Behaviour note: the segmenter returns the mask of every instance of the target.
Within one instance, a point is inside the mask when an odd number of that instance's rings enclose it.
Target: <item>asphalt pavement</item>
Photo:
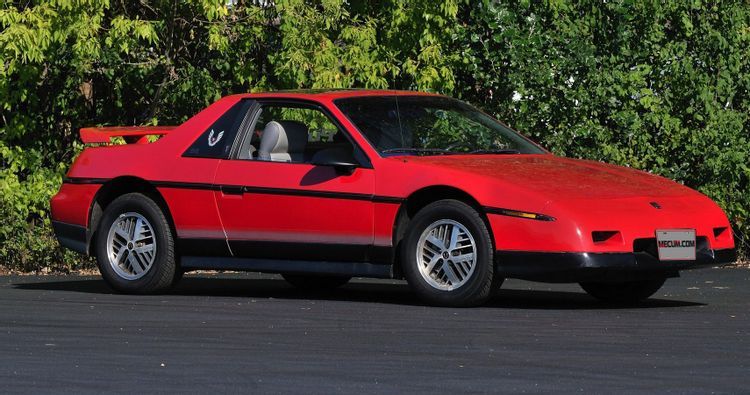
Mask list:
[[[427,307],[418,302],[404,282],[359,279],[331,293],[307,293],[294,289],[275,276],[254,274],[188,275],[171,294],[152,296],[133,296],[113,294],[98,277],[58,276],[0,276],[0,393],[399,393],[576,392],[599,393],[750,393],[750,269],[709,269],[683,273],[682,278],[670,279],[654,298],[634,307],[614,307],[594,301],[574,284],[554,285],[508,280],[499,295],[484,307],[465,309]]]

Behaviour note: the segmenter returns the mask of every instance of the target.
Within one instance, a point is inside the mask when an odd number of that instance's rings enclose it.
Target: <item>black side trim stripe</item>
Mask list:
[[[165,182],[151,182],[157,187],[176,188],[199,189],[221,190],[231,194],[237,192],[248,193],[278,195],[329,198],[340,199],[369,201],[381,203],[402,203],[405,199],[396,197],[372,195],[366,194],[342,192],[319,191],[295,189],[246,186],[201,184],[195,183]]]
[[[175,182],[170,181],[148,181],[156,187],[182,189],[208,190],[221,190],[221,186],[212,184],[202,183]]]
[[[249,193],[314,197],[370,201],[378,203],[389,203],[398,204],[404,201],[404,198],[355,193],[341,192],[318,191],[295,189],[229,185],[220,185],[204,183],[197,183],[166,181],[148,181],[154,186],[160,188],[197,189],[198,190],[212,190],[237,191],[241,188],[242,193]],[[63,182],[74,184],[103,184],[110,180],[102,178],[65,178]]]
[[[405,201],[407,199],[403,198],[396,197],[382,196],[374,195],[371,200],[374,202],[381,203],[388,203],[399,204]]]
[[[109,181],[111,179],[105,178],[90,178],[68,177],[63,178],[63,183],[76,184],[103,184]]]
[[[355,193],[306,190],[232,185],[222,185],[203,183],[198,183],[167,181],[148,181],[156,187],[169,188],[224,191],[230,194],[248,193],[314,197],[371,201],[377,203],[385,203],[400,204],[407,199],[398,197]],[[503,208],[484,206],[484,211],[488,214],[493,214],[545,221],[555,221],[554,217],[543,214],[527,212]],[[103,184],[110,180],[106,178],[79,178],[64,178],[63,183],[80,184]]]
[[[377,203],[385,203],[400,204],[407,199],[398,197],[341,192],[318,191],[295,189],[229,185],[167,181],[148,181],[156,187],[185,189],[208,190],[222,190],[229,193],[249,193],[314,197],[371,201]],[[484,211],[488,214],[493,214],[545,221],[554,221],[555,218],[544,214],[525,212],[503,208],[484,206]],[[106,178],[64,178],[63,183],[80,184],[103,184],[110,180]]]
[[[355,200],[371,200],[375,197],[372,195],[356,193],[344,193],[324,191],[314,191],[289,189],[243,186],[243,192],[247,193],[266,194],[279,195],[302,196],[328,198],[335,198]]]

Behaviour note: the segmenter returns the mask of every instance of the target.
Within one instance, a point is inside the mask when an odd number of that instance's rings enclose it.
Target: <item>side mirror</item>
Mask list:
[[[359,168],[359,164],[350,162],[333,160],[332,161],[318,162],[311,163],[316,166],[326,166],[333,167],[336,173],[340,175],[352,175],[358,166]]]

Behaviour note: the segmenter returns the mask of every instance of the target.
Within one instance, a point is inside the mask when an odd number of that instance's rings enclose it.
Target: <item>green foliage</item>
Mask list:
[[[57,248],[57,244],[51,231],[47,210],[49,200],[58,188],[60,184],[65,165],[61,163],[55,168],[44,167],[43,152],[33,149],[23,150],[19,147],[8,147],[0,140],[0,155],[3,165],[0,175],[0,216],[3,220],[0,224],[0,257],[3,262],[11,263],[14,268],[25,271],[31,271],[41,268],[48,268],[57,271],[69,271],[79,258],[74,253]]]
[[[302,108],[265,106],[259,119],[257,125],[264,125],[271,121],[276,120],[297,121],[302,123],[308,127],[309,141],[331,141],[338,129],[326,115],[319,110],[310,108]]]
[[[353,87],[429,90],[461,96],[545,144],[557,154],[608,161],[651,171],[683,182],[706,193],[726,209],[738,233],[750,235],[750,153],[748,116],[750,107],[750,5],[744,1],[577,1],[404,1],[348,2],[341,0],[226,1],[222,0],[165,1],[38,0],[34,1],[4,1],[0,7],[0,193],[0,262],[26,269],[37,267],[73,268],[80,260],[56,247],[49,228],[48,202],[75,154],[82,148],[76,141],[79,127],[94,125],[171,124],[180,123],[224,94],[271,89]]]

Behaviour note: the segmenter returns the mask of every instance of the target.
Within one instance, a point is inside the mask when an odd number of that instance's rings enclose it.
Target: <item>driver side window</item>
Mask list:
[[[296,163],[327,163],[337,161],[342,162],[356,163],[354,156],[354,146],[347,137],[330,119],[324,112],[314,106],[295,104],[266,103],[261,105],[257,119],[245,138],[238,156],[238,159]]]

